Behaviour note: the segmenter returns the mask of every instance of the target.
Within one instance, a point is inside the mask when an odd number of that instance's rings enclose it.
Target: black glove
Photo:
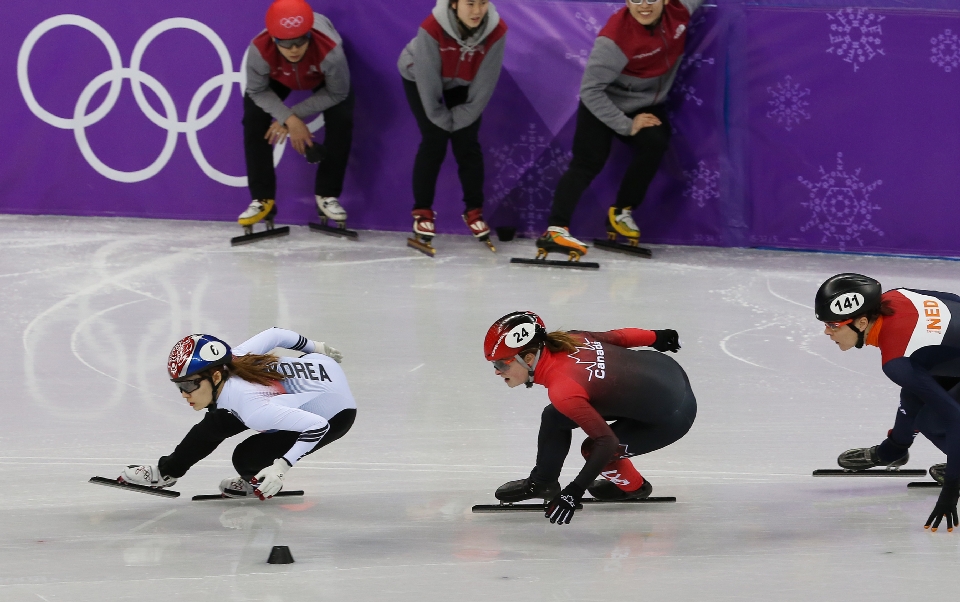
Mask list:
[[[549,519],[551,523],[560,525],[569,524],[574,514],[575,510],[582,508],[581,501],[585,490],[572,482],[547,504],[545,511],[545,517]]]
[[[311,146],[307,146],[305,150],[305,157],[308,163],[313,164],[318,164],[326,158],[327,150],[324,145],[315,143]]]
[[[952,532],[954,527],[958,525],[958,514],[957,507],[960,496],[960,479],[953,479],[945,480],[935,507],[924,526],[925,529],[929,528],[931,531],[936,532],[944,516],[946,517],[947,527],[948,532]]]
[[[652,331],[656,334],[656,338],[654,342],[651,346],[658,351],[663,352],[669,351],[675,353],[681,348],[677,331],[670,329],[663,330],[656,330]]]

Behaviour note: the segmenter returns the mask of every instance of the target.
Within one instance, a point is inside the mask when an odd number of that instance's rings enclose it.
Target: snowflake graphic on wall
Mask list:
[[[777,83],[775,87],[766,88],[772,97],[767,103],[773,108],[765,115],[771,119],[776,119],[777,123],[784,126],[787,131],[791,131],[794,125],[798,125],[803,118],[808,120],[812,117],[805,109],[811,105],[805,98],[811,93],[809,88],[801,89],[799,84],[794,83],[791,76],[787,76],[782,82]]]
[[[492,150],[497,175],[493,185],[493,200],[500,205],[512,208],[519,218],[518,232],[531,237],[539,235],[550,212],[554,189],[572,158],[572,153],[563,151],[551,138],[540,133],[536,124],[531,123],[527,131],[519,137],[518,141]]]
[[[884,51],[880,46],[882,42],[882,29],[880,23],[886,18],[863,8],[846,8],[838,10],[836,14],[827,14],[828,19],[832,22],[830,26],[831,33],[830,38],[831,47],[827,49],[827,53],[833,53],[847,62],[852,64],[855,72],[859,69],[860,65],[872,59],[877,55],[885,55]]]
[[[720,198],[719,184],[720,174],[718,170],[711,170],[705,161],[701,160],[698,164],[696,169],[684,171],[684,178],[686,183],[683,195],[688,198],[696,202],[697,206],[701,208],[705,207],[707,202],[711,200]]]
[[[931,39],[932,51],[931,62],[939,67],[943,68],[948,73],[960,66],[960,36],[953,34],[951,30],[947,29],[941,34]]]
[[[798,181],[810,190],[809,201],[800,205],[811,209],[812,215],[810,221],[799,229],[803,232],[817,228],[823,235],[822,244],[832,239],[838,242],[840,250],[845,250],[848,243],[863,245],[862,233],[871,232],[884,237],[884,232],[872,223],[873,212],[882,209],[870,200],[871,195],[882,183],[881,179],[868,184],[861,178],[861,168],[852,172],[848,171],[843,162],[843,153],[837,153],[837,167],[828,173],[821,165],[819,181],[809,181],[798,175]]]
[[[673,88],[670,93],[673,97],[678,99],[678,104],[691,99],[698,106],[702,106],[704,101],[698,96],[696,88],[690,84],[688,80],[692,77],[692,73],[700,69],[705,65],[714,66],[716,61],[713,57],[709,57],[705,58],[701,53],[696,53],[685,56],[678,70]]]

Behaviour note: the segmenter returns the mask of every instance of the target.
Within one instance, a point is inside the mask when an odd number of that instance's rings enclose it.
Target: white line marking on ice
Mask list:
[[[771,369],[749,361],[745,359],[735,355],[729,351],[726,347],[727,342],[734,337],[748,332],[765,328],[769,326],[779,324],[776,322],[754,327],[738,332],[729,335],[720,341],[720,345],[721,349],[724,353],[732,358],[745,363],[762,369],[771,370]]]

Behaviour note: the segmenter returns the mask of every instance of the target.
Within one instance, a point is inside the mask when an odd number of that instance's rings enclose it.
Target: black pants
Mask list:
[[[633,158],[621,183],[615,203],[616,208],[634,208],[642,202],[668,147],[671,131],[665,107],[658,105],[642,109],[627,115],[631,118],[642,113],[653,114],[661,121],[661,125],[641,129],[635,136],[624,136],[616,133],[600,120],[581,102],[578,107],[576,128],[573,147],[573,158],[568,169],[560,179],[554,197],[549,225],[568,227],[576,207],[583,193],[604,167],[610,154],[613,136],[619,139],[632,148]]]
[[[246,426],[237,418],[226,410],[215,410],[207,413],[203,420],[194,426],[172,454],[159,458],[158,467],[162,475],[180,478],[195,464],[212,453],[221,442],[246,430]],[[288,451],[298,439],[300,433],[288,431],[277,431],[270,433],[259,433],[248,438],[239,444],[233,453],[233,464],[239,475],[247,479],[254,476]],[[330,429],[307,455],[335,441],[345,435],[353,425],[356,415],[356,409],[345,409],[329,419]]]
[[[696,399],[688,384],[686,396],[670,419],[654,424],[631,418],[616,418],[611,427],[620,442],[621,457],[631,457],[648,453],[667,446],[682,438],[690,429],[695,419],[697,410]],[[558,411],[552,404],[543,410],[538,438],[537,463],[529,476],[535,481],[549,483],[558,481],[564,461],[569,452],[572,438],[572,431],[579,427],[575,422]]]
[[[403,79],[404,91],[421,133],[422,138],[414,162],[413,179],[414,209],[432,209],[435,196],[437,179],[446,156],[448,141],[451,145],[458,167],[458,174],[463,191],[466,210],[481,208],[484,202],[483,189],[485,176],[483,154],[478,138],[482,117],[469,126],[453,132],[448,132],[434,124],[427,116],[415,82]],[[447,108],[452,108],[466,102],[468,87],[458,87],[444,92],[444,101]]]
[[[338,198],[341,194],[349,156],[352,145],[354,98],[352,92],[347,99],[323,112],[325,137],[323,144],[326,150],[326,157],[317,167],[314,190],[315,195]],[[244,132],[244,146],[249,189],[252,199],[276,199],[276,179],[273,161],[273,147],[264,137],[274,119],[245,95],[243,120]],[[274,80],[270,80],[270,87],[282,99],[286,99],[291,90]]]

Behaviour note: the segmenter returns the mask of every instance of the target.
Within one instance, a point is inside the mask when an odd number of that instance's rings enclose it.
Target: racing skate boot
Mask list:
[[[238,223],[243,227],[244,235],[230,240],[232,245],[244,244],[265,238],[289,235],[289,227],[274,228],[274,219],[277,213],[276,202],[272,199],[254,199],[246,209],[238,218]],[[262,221],[267,228],[260,232],[254,232],[254,225]]]
[[[158,467],[154,465],[128,465],[121,473],[117,480],[118,482],[160,489],[170,487],[176,484],[177,478],[173,477],[163,476],[160,472]]]
[[[596,499],[602,501],[624,501],[638,499],[644,499],[650,496],[652,492],[652,484],[644,477],[644,482],[639,488],[634,491],[624,491],[611,481],[604,479],[595,480],[588,488],[588,492]]]
[[[223,497],[232,498],[239,498],[256,497],[254,493],[254,486],[240,476],[224,479],[219,483],[219,489]]]
[[[587,253],[587,249],[586,245],[577,239],[571,236],[567,227],[555,226],[551,226],[547,230],[541,237],[536,240],[536,245],[538,250],[536,259],[546,259],[549,253],[554,252],[559,252],[567,254],[569,261],[574,262],[579,261],[581,257]]]
[[[903,456],[889,463],[885,463],[880,460],[877,450],[879,446],[875,446],[868,448],[857,448],[848,450],[842,453],[838,458],[838,465],[844,469],[857,472],[877,467],[885,467],[889,470],[895,470],[906,464],[909,459],[909,452],[905,452]]]
[[[341,205],[336,197],[324,197],[315,195],[319,215],[322,223],[326,224],[328,219],[337,223],[339,227],[343,228],[347,218],[347,213]]]
[[[465,223],[467,224],[475,238],[484,243],[489,247],[491,251],[495,252],[496,250],[490,239],[490,229],[483,219],[482,214],[482,209],[478,208],[466,211],[462,216]]]
[[[626,238],[629,246],[637,246],[640,236],[640,232],[632,215],[632,210],[629,208],[620,209],[615,207],[610,207],[608,211],[607,228],[607,232],[608,240],[616,243],[618,235]]]
[[[336,197],[324,197],[319,195],[315,195],[315,199],[320,220],[320,223],[311,222],[307,223],[310,230],[334,236],[343,237],[353,240],[359,240],[359,235],[356,231],[347,229],[345,225],[347,217],[347,212],[340,204]],[[336,222],[336,226],[328,225],[330,220]]]
[[[510,504],[536,498],[544,499],[544,504],[560,493],[560,487],[559,482],[547,483],[534,481],[528,477],[528,478],[508,482],[499,487],[495,493],[495,497],[503,504]]]
[[[945,479],[945,474],[946,466],[945,462],[940,464],[936,464],[930,467],[928,471],[929,475],[939,484],[942,486]]]
[[[411,213],[414,219],[413,226],[414,237],[408,238],[407,242],[409,247],[416,249],[431,257],[435,256],[436,250],[431,243],[435,235],[435,212],[431,209],[416,209]]]

